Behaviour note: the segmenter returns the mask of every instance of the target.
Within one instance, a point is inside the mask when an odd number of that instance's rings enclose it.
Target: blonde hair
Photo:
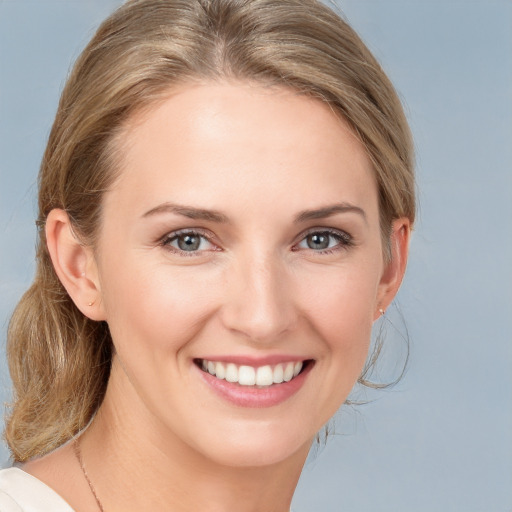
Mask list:
[[[339,16],[316,0],[137,0],[131,0],[114,12],[100,27],[77,61],[63,91],[39,175],[39,226],[36,276],[33,284],[20,301],[9,324],[7,352],[14,391],[13,402],[4,435],[15,460],[22,461],[49,452],[69,439],[90,420],[102,401],[109,377],[112,345],[107,323],[90,321],[76,308],[55,274],[46,245],[44,226],[47,215],[53,208],[62,208],[68,213],[77,234],[85,244],[94,244],[101,217],[102,194],[114,183],[119,155],[117,141],[128,118],[164,97],[173,86],[196,80],[235,79],[288,87],[325,102],[348,122],[365,147],[374,167],[379,196],[383,239],[388,241],[392,219],[406,216],[413,222],[415,214],[412,142],[408,126],[396,92],[373,56],[352,29]]]

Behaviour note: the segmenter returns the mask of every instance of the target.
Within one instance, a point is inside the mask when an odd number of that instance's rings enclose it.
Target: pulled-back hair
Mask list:
[[[415,210],[412,144],[409,129],[396,92],[374,57],[346,22],[317,0],[130,0],[116,11],[102,24],[77,61],[63,91],[40,170],[37,265],[34,283],[21,299],[9,324],[7,352],[15,394],[4,434],[15,460],[22,461],[48,452],[67,441],[88,423],[103,400],[110,371],[112,344],[107,324],[90,320],[77,309],[57,277],[48,252],[44,227],[48,213],[56,207],[66,211],[82,243],[93,246],[101,219],[102,195],[113,185],[120,160],[119,139],[129,117],[166,97],[174,86],[197,81],[239,80],[286,87],[324,102],[347,121],[365,148],[373,166],[379,195],[380,219],[385,258],[389,258],[389,237],[392,220],[403,216],[414,222]]]

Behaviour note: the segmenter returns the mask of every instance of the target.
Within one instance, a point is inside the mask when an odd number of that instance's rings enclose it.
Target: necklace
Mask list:
[[[73,449],[84,476],[94,497],[99,508],[101,512],[104,512],[104,509],[97,495],[93,485],[87,473],[83,463],[82,456],[80,448],[79,439],[76,439],[73,443]]]
[[[79,442],[78,438],[73,441],[73,448],[74,452],[79,464],[84,476],[95,499],[99,509],[102,512],[104,512],[104,509],[99,499],[92,483],[87,473],[83,461]],[[289,512],[292,512],[291,508]]]

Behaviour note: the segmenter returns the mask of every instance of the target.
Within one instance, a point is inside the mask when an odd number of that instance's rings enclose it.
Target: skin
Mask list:
[[[408,219],[398,219],[392,224],[391,262],[384,262],[379,222],[377,191],[372,168],[363,148],[347,126],[322,103],[290,91],[238,83],[210,83],[173,90],[168,99],[130,122],[122,138],[125,157],[118,181],[104,197],[103,219],[96,248],[83,247],[73,236],[65,211],[53,210],[47,220],[48,246],[58,275],[78,307],[91,319],[108,321],[116,351],[105,401],[82,439],[83,460],[105,510],[242,511],[286,512],[314,435],[344,402],[365,363],[372,324],[396,294],[405,270],[409,232]],[[194,358],[222,359],[227,354],[258,358],[279,355],[314,361],[301,389],[287,400],[272,407],[252,408],[238,406],[218,396],[202,379]],[[79,512],[98,508],[69,445],[28,464],[24,468],[58,491]],[[177,230],[196,231],[203,237],[198,251],[179,252]],[[310,248],[308,235],[328,232],[329,249]],[[190,218],[192,209],[215,211],[218,217]],[[187,206],[177,212],[169,204]]]

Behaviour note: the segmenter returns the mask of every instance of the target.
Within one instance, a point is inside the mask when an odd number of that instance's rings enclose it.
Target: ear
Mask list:
[[[378,289],[377,298],[377,309],[374,316],[374,320],[380,317],[383,311],[385,311],[391,303],[399,289],[405,273],[407,263],[409,244],[411,230],[409,218],[400,218],[393,221],[390,239],[390,260],[385,263]]]
[[[56,274],[76,306],[84,315],[93,320],[105,320],[105,315],[102,303],[96,262],[92,249],[79,241],[73,231],[70,220],[66,212],[61,209],[53,209],[49,214],[46,221],[46,237],[48,249]]]

